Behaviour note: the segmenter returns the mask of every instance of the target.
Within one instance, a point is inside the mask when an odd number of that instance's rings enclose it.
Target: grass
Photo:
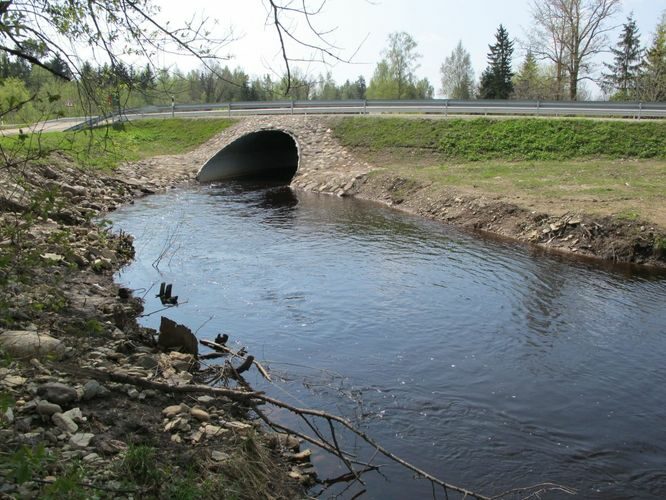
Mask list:
[[[512,202],[536,210],[576,210],[605,215],[612,214],[628,221],[648,220],[666,226],[666,121],[647,122],[576,119],[549,119],[527,118],[489,119],[484,118],[443,120],[398,118],[364,118],[339,119],[334,126],[335,134],[343,144],[384,170],[410,180],[429,184],[435,189],[452,189]]]
[[[645,122],[578,119],[542,119],[534,118],[492,119],[484,118],[439,120],[421,119],[357,117],[340,120],[334,128],[336,135],[343,144],[349,147],[373,150],[404,148],[429,151],[446,160],[469,161],[503,160],[510,161],[583,159],[602,158],[609,159],[632,158],[646,159],[651,158],[666,159],[666,121]]]
[[[234,123],[227,119],[201,119],[197,120],[175,119],[163,120],[140,120],[111,127],[98,128],[91,131],[69,132],[53,132],[37,134],[27,134],[0,138],[0,148],[16,157],[44,155],[57,150],[83,166],[98,168],[112,168],[125,161],[135,161],[159,155],[184,153],[193,149]]]

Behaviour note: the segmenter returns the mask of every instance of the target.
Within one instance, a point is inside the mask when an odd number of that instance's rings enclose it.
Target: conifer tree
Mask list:
[[[603,74],[603,86],[606,91],[613,92],[612,99],[617,100],[622,100],[635,99],[637,91],[637,83],[640,72],[642,51],[640,45],[640,39],[637,25],[631,13],[625,23],[616,48],[611,49],[614,59],[612,64],[604,63],[609,72]]]
[[[513,43],[509,38],[507,30],[500,24],[496,34],[496,44],[489,45],[490,51],[488,55],[488,66],[484,71],[481,77],[479,92],[480,97],[484,99],[508,99],[513,91],[511,60],[513,52]]]
[[[660,22],[656,28],[652,44],[646,51],[643,61],[641,74],[639,78],[639,98],[648,101],[666,101],[666,12],[664,12]]]

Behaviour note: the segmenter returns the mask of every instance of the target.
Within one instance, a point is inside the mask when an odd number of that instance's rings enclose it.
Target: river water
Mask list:
[[[193,188],[147,197],[110,215],[115,228],[134,234],[138,258],[117,276],[119,282],[134,289],[153,287],[146,295],[146,313],[162,307],[154,296],[161,281],[172,283],[182,305],[162,313],[198,331],[199,337],[213,339],[218,332],[229,332],[233,345],[242,345],[267,364],[279,382],[269,388],[250,371],[249,382],[286,401],[343,414],[394,453],[442,479],[489,495],[547,480],[574,487],[583,498],[662,498],[666,489],[666,275],[590,264],[535,253],[523,246],[490,240],[370,203],[313,194],[293,193],[287,188],[228,184]],[[365,489],[368,498],[432,498],[431,486],[392,465],[365,476],[366,485],[339,485],[321,494],[348,498]],[[318,453],[314,460],[322,476],[344,474],[345,468]],[[348,439],[345,445],[370,458],[359,442]],[[160,313],[143,318],[145,326],[158,327]],[[277,413],[274,417],[293,425],[288,416]]]

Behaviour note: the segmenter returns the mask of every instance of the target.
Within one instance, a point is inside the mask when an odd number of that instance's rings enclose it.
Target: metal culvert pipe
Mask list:
[[[299,155],[297,143],[291,135],[283,131],[277,130],[264,130],[246,134],[223,148],[206,162],[199,171],[196,178],[200,182],[210,182],[235,179],[272,180],[283,180],[288,183],[293,177],[298,169]]]

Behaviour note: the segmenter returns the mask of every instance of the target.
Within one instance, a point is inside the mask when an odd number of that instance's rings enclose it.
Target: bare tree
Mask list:
[[[286,96],[291,89],[292,62],[320,62],[325,64],[337,62],[350,63],[360,48],[363,42],[348,56],[343,56],[343,50],[332,42],[328,37],[336,28],[322,28],[316,25],[314,18],[322,13],[328,0],[319,0],[315,6],[310,6],[306,0],[268,0],[266,24],[274,26],[278,39],[285,71],[287,85],[285,91]],[[310,50],[310,55],[305,57],[296,57],[289,55],[289,44],[294,44],[302,48]],[[299,23],[306,25],[305,29],[298,30]]]
[[[622,0],[531,0],[531,11],[535,26],[534,30],[529,36],[532,52],[539,58],[551,61],[555,67],[556,88],[558,89],[556,98],[561,99],[564,94],[565,82],[568,87],[568,97],[572,100],[578,99],[578,83],[589,76],[591,68],[591,58],[606,49],[608,41],[606,35],[615,26],[608,26],[607,22],[619,9]]]

